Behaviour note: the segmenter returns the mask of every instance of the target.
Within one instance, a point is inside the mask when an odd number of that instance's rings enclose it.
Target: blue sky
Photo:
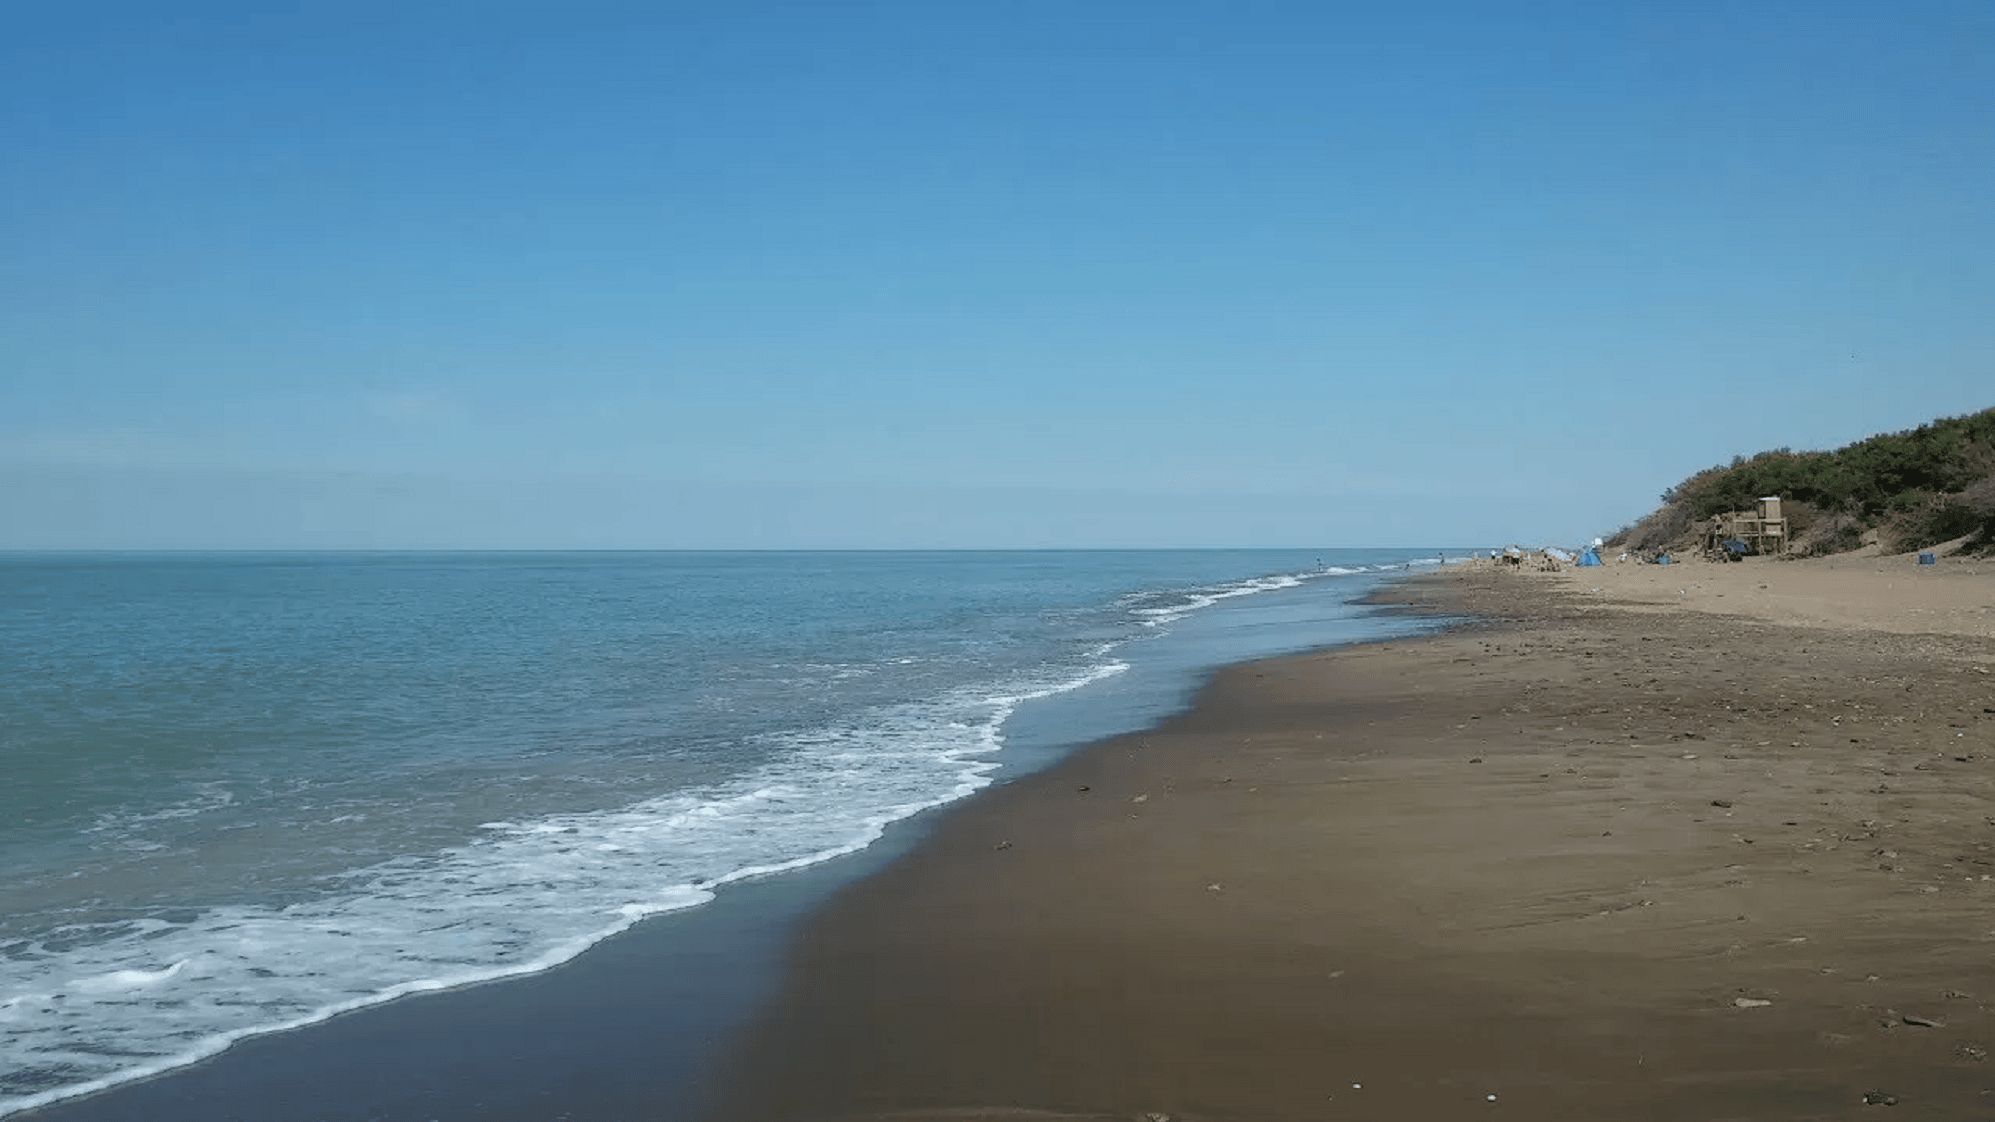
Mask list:
[[[1995,404],[1995,9],[1978,2],[1460,2],[506,3],[112,3],[9,6],[0,38],[0,548],[655,548],[1477,545],[1579,539],[1636,519],[1688,473],[1766,447],[1822,448]]]

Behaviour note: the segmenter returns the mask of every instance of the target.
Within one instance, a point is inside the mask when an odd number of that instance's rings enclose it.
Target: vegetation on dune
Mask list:
[[[1995,551],[1995,407],[1974,414],[1939,419],[1910,430],[1874,436],[1829,452],[1777,449],[1701,471],[1662,494],[1663,508],[1616,534],[1613,545],[1633,550],[1683,549],[1696,543],[1702,523],[1723,512],[1750,509],[1761,496],[1781,496],[1795,553],[1807,556],[1856,549],[1872,537],[1888,552],[1906,552],[1965,537],[1967,551]]]

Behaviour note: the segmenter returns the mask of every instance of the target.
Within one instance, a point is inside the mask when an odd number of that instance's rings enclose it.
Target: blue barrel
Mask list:
[[[1918,565],[1936,565],[1936,554],[1930,552],[1921,552],[1918,556]]]

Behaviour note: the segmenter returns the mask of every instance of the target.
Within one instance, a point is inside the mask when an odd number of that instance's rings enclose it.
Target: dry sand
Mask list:
[[[914,854],[845,892],[813,921],[795,953],[786,990],[734,1068],[723,1118],[955,1119],[1951,1119],[1995,1116],[1995,575],[1961,560],[1921,570],[1906,557],[1822,562],[1616,566],[1558,574],[1462,570],[1399,586],[1409,610],[1472,613],[1480,622],[1445,635],[1240,666],[1218,676],[1192,711],[1146,734],[1113,740],[963,805]]]
[[[1984,560],[1948,557],[1931,566],[1920,566],[1912,555],[1883,556],[1868,552],[1797,562],[1758,557],[1730,563],[1691,558],[1673,565],[1618,564],[1611,560],[1600,568],[1574,569],[1557,585],[1637,610],[1690,610],[1800,626],[1995,637],[1995,556]]]

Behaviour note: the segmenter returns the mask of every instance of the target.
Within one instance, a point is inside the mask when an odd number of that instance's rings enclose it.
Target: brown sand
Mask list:
[[[1679,608],[1706,613],[1736,615],[1797,626],[1995,637],[1995,556],[1984,560],[1949,557],[1932,566],[1920,566],[1913,555],[1880,556],[1872,551],[1796,563],[1756,557],[1737,563],[1709,562],[1694,557],[1670,566],[1608,563],[1600,568],[1570,570],[1561,585],[1577,593],[1601,596],[1634,610],[1671,610]]]
[[[1123,1119],[1950,1119],[1995,1117],[1995,636],[1995,566],[1918,573],[1906,558],[1863,562],[1606,568],[1569,573],[1461,572],[1400,586],[1417,610],[1471,611],[1484,622],[1446,635],[1241,666],[1219,675],[1192,711],[1146,734],[1102,743],[1050,771],[986,793],[948,816],[919,851],[844,893],[812,923],[796,950],[789,984],[736,1067],[722,1118]]]

